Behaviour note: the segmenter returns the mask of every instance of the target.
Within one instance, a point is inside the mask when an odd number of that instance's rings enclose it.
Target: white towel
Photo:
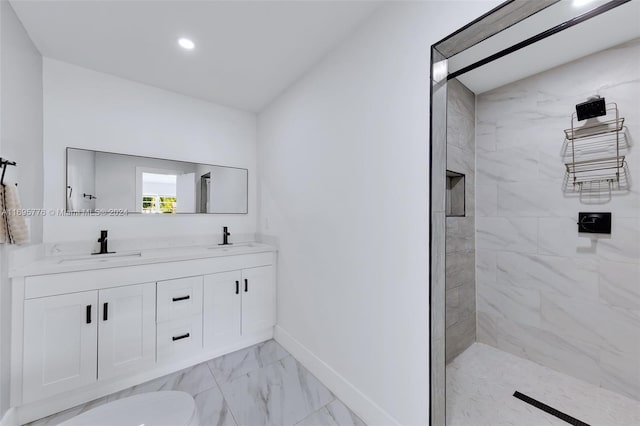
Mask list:
[[[26,221],[25,216],[21,214],[21,208],[18,191],[17,187],[13,184],[0,185],[0,209],[2,216],[2,220],[0,220],[0,243],[19,244],[28,243],[30,239],[29,234],[29,230]]]
[[[7,211],[5,197],[5,189],[4,185],[0,185],[0,216],[1,214],[0,221],[0,243],[5,243],[9,241],[8,226],[8,217],[9,213]]]

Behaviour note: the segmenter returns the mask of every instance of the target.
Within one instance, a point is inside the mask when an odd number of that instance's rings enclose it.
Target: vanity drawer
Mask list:
[[[176,319],[187,318],[196,315],[200,315],[202,311],[202,302],[203,280],[203,276],[190,277],[157,282],[157,322],[159,323]]]
[[[174,320],[167,322],[157,324],[157,362],[160,363],[189,358],[197,354],[202,348],[202,316],[198,315],[189,318]]]

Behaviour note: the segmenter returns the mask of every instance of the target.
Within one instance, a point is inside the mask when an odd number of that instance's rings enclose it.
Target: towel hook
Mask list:
[[[4,186],[4,178],[7,166],[9,165],[12,166],[17,166],[17,163],[12,161],[7,160],[0,157],[0,163],[2,167],[2,174],[0,178],[0,185]]]

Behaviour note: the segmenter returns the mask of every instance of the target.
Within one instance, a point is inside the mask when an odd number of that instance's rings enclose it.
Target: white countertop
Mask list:
[[[9,277],[19,277],[59,273],[82,271],[160,263],[229,256],[277,251],[275,247],[266,244],[254,242],[247,242],[223,246],[211,244],[197,246],[175,247],[123,251],[112,254],[94,255],[89,254],[72,256],[48,256],[9,270]]]

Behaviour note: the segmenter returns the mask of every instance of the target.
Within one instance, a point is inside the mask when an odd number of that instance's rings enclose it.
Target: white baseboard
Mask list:
[[[332,392],[369,426],[383,426],[400,425],[400,423],[326,363],[319,358],[286,331],[279,326],[276,326],[274,336],[275,340],[280,344],[297,360],[315,376]]]
[[[4,414],[0,420],[0,426],[20,426],[18,421],[17,414],[15,408],[12,407],[7,410]]]

